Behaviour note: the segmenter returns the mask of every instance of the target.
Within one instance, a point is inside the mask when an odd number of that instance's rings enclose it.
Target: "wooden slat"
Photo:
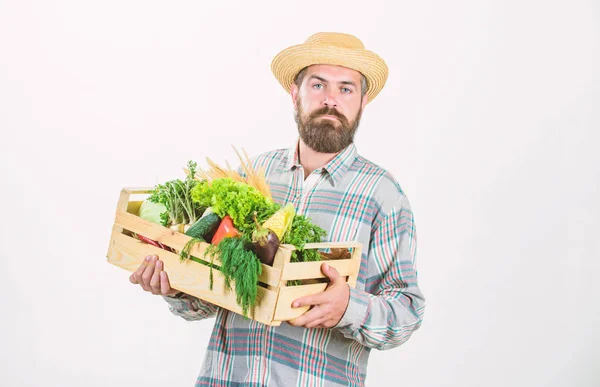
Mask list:
[[[128,190],[123,189],[120,193],[119,199],[117,205],[117,212],[126,210],[128,206],[130,196],[130,192],[126,191]]]
[[[309,307],[292,308],[292,302],[297,299],[304,296],[320,293],[320,292],[324,291],[327,285],[325,282],[320,284],[316,284],[284,287],[280,289],[277,305],[273,319],[277,321],[287,321],[298,317],[307,311]]]
[[[130,194],[124,189],[120,192],[119,196],[116,213],[118,214],[119,211],[123,211],[127,210]],[[116,233],[122,233],[123,229],[122,227],[117,227],[117,225],[113,226],[113,235],[116,231]],[[107,253],[107,257],[112,254],[113,244],[111,239]]]
[[[155,188],[153,187],[128,187],[126,188],[122,189],[130,194],[148,194]]]
[[[282,269],[286,264],[290,262],[291,257],[293,249],[293,245],[280,244],[277,252],[274,258],[273,263],[274,268]]]
[[[352,262],[351,265],[350,272],[354,274],[348,276],[347,282],[351,287],[355,287],[360,269],[361,262],[362,258],[362,250],[363,248],[361,244],[353,249],[350,261]]]
[[[176,250],[181,251],[185,245],[191,238],[184,234],[179,233],[155,223],[147,221],[125,211],[117,211],[115,224],[125,229],[139,234],[151,239],[159,242]],[[258,280],[268,285],[277,286],[280,282],[281,270],[267,265],[262,265],[262,272]],[[210,256],[205,256],[206,249],[211,245],[207,243],[197,243],[190,251],[191,255],[207,262],[210,262]],[[220,267],[221,263],[216,256],[212,263]]]
[[[339,272],[341,276],[349,276],[356,275],[356,262],[352,259],[343,259],[341,260],[333,260],[323,261],[307,262],[289,263],[284,267],[282,275],[282,280],[307,279],[323,278],[326,277],[322,272],[321,267],[323,263],[327,263],[330,266],[335,268]]]
[[[273,261],[272,269],[277,271],[269,277],[273,279],[280,278],[275,285],[269,285],[269,289],[273,290],[278,292],[280,287],[285,286],[286,282],[281,277],[282,271],[286,264],[290,262],[292,251],[289,247],[289,245],[280,244]],[[272,267],[264,265],[267,267],[271,268]]]
[[[167,251],[145,243],[123,234],[115,233],[113,236],[113,252],[109,258],[109,262],[115,265],[132,272],[138,269],[145,256],[154,254],[159,256],[160,260],[164,262],[164,270],[169,274],[169,278],[172,287],[186,293],[195,295],[210,292],[217,294],[224,294],[224,280],[221,273],[217,270],[213,270],[213,289],[209,290],[209,276],[210,268],[204,265],[192,261],[180,262],[179,256]]]
[[[307,243],[304,245],[304,249],[314,249],[337,248],[353,248],[360,247],[363,245],[359,242],[352,241],[348,242],[331,242],[311,243]]]
[[[112,247],[108,262],[132,272],[137,269],[146,255],[157,254],[164,263],[164,269],[169,275],[170,282],[173,288],[202,299],[242,315],[242,309],[237,303],[234,289],[226,290],[222,274],[217,270],[213,270],[213,290],[210,290],[208,281],[210,269],[204,265],[191,261],[180,263],[178,255],[139,241],[134,238],[117,233],[112,240]],[[253,319],[268,325],[274,324],[279,326],[280,322],[273,323],[273,316],[277,299],[277,293],[259,286],[258,291],[258,302],[254,309]]]
[[[125,211],[117,211],[115,222],[115,224],[127,230],[134,232],[143,236],[159,242],[180,251],[190,239],[190,237],[155,223],[143,219],[135,215],[128,213]],[[208,245],[204,243],[199,243],[198,246],[202,251],[202,256],[204,256],[204,251]]]
[[[281,275],[281,270],[272,267],[268,265],[261,264],[262,268],[262,272],[258,279],[259,281],[271,286],[276,286],[279,282]]]

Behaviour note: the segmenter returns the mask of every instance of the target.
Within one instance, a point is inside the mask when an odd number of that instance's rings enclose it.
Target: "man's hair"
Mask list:
[[[299,89],[301,85],[304,77],[305,77],[308,67],[308,66],[302,69],[296,76],[294,82],[297,86]],[[361,97],[364,97],[366,93],[367,89],[367,81],[365,76],[361,73],[360,72],[361,78]]]

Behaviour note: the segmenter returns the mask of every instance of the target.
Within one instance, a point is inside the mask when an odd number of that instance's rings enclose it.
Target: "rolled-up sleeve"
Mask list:
[[[175,315],[181,317],[186,320],[191,321],[201,320],[215,316],[219,308],[218,306],[189,295],[184,293],[180,293],[174,296],[163,296],[163,299],[168,303],[170,311]]]

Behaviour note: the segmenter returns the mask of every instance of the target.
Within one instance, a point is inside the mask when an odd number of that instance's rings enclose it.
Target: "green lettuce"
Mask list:
[[[192,190],[192,200],[203,207],[211,207],[214,213],[222,218],[227,215],[231,217],[235,226],[244,236],[251,235],[256,227],[254,216],[256,212],[258,222],[262,224],[267,219],[279,209],[280,205],[267,198],[257,189],[247,184],[236,181],[230,178],[219,178],[214,180],[210,183],[203,181],[196,185]]]

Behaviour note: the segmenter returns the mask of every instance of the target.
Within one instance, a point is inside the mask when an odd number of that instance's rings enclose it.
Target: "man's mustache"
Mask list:
[[[336,109],[325,106],[325,107],[319,109],[314,111],[310,114],[309,120],[311,120],[320,116],[327,115],[335,116],[336,117],[346,126],[348,125],[348,121],[346,117]]]

